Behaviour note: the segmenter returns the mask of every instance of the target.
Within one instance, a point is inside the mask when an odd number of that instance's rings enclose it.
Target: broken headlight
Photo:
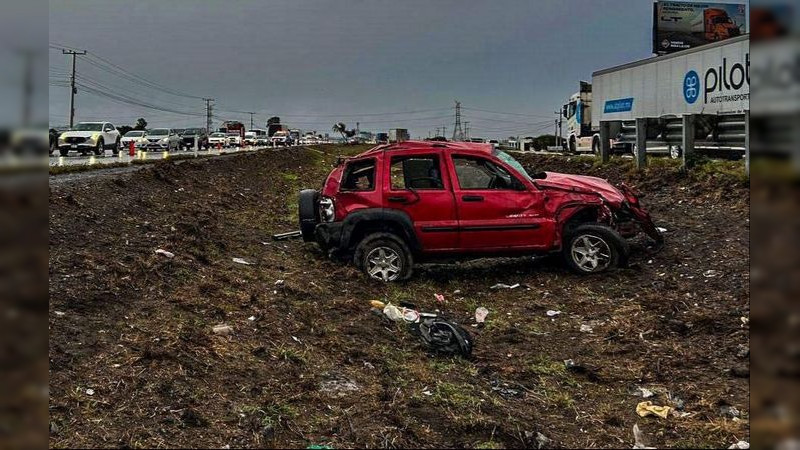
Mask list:
[[[335,209],[333,199],[326,197],[322,197],[319,202],[320,217],[323,222],[333,222],[335,218]]]

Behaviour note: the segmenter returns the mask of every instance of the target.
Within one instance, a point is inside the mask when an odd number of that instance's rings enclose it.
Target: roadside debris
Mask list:
[[[750,353],[748,345],[740,344],[739,343],[737,355],[736,356],[741,359],[743,359],[749,357]]]
[[[511,285],[506,284],[502,283],[498,283],[494,285],[489,288],[493,290],[504,289],[515,289],[521,286],[520,285],[519,283],[518,283]]]
[[[738,409],[734,406],[726,405],[724,405],[720,407],[720,414],[727,417],[732,418],[736,418],[740,417],[740,413]]]
[[[704,271],[703,276],[706,278],[712,278],[717,277],[721,275],[721,272],[717,270],[711,269]]]
[[[273,240],[284,240],[303,237],[302,236],[302,232],[298,230],[296,231],[276,234],[272,236]]]
[[[746,450],[750,448],[750,444],[745,441],[741,440],[736,443],[735,443],[728,447],[728,449],[737,449]]]
[[[540,449],[551,448],[552,446],[552,440],[548,438],[540,432],[525,431],[525,437],[527,441],[531,443],[535,442],[535,446],[531,445],[532,448]]]
[[[519,397],[523,394],[520,390],[511,388],[509,384],[505,382],[501,382],[498,380],[494,380],[491,382],[491,386],[492,391],[497,392],[501,397],[506,398],[510,398]]]
[[[650,401],[644,401],[637,404],[636,410],[637,414],[641,417],[645,417],[649,415],[654,415],[666,419],[672,409],[671,407],[667,406],[661,406],[655,405]]]
[[[475,319],[478,324],[481,324],[485,322],[486,317],[487,317],[489,312],[487,308],[483,307],[478,307],[475,311]]]
[[[85,393],[90,396],[94,395],[95,391],[93,389],[89,388],[85,390]]]
[[[439,303],[445,303],[445,297],[441,294],[437,293],[434,295],[436,299]]]
[[[448,320],[433,313],[420,312],[412,305],[403,305],[399,307],[389,303],[385,304],[380,301],[374,300],[369,302],[375,311],[381,311],[383,315],[391,321],[408,323],[411,333],[420,338],[429,351],[450,355],[459,355],[463,357],[470,357],[472,350],[473,344],[471,335],[456,323]]]
[[[232,333],[233,331],[232,327],[228,326],[229,325],[219,324],[221,325],[216,325],[212,328],[212,332],[215,334],[220,335],[228,335]]]
[[[545,314],[549,317],[554,317],[561,314],[563,312],[556,310],[548,310]]]
[[[242,258],[236,257],[231,260],[235,263],[245,265],[253,265],[253,263],[249,262]]]
[[[593,328],[590,326],[586,324],[582,324],[580,327],[580,332],[588,333],[592,333],[593,332]]]
[[[55,315],[58,316],[63,316],[67,313],[60,311],[54,311]]]
[[[661,227],[656,227],[656,228],[660,233],[664,233],[668,231],[667,228]]]
[[[634,440],[634,444],[633,449],[656,449],[653,447],[647,446],[644,442],[644,437],[638,426],[638,424],[634,424],[633,429]]]
[[[160,248],[156,250],[155,249],[155,254],[158,254],[166,257],[171,259],[174,258],[175,254]]]
[[[654,396],[655,395],[650,389],[640,387],[638,388],[641,394],[642,398],[649,398]]]
[[[336,397],[342,397],[352,392],[356,392],[360,390],[359,385],[354,381],[344,377],[339,376],[335,376],[331,379],[323,381],[319,385],[321,391]]]

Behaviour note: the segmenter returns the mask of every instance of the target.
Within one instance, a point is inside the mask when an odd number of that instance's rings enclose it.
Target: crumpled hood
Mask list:
[[[596,193],[600,195],[609,203],[616,206],[621,204],[625,199],[621,191],[604,179],[596,177],[550,172],[545,172],[547,176],[543,179],[538,179],[534,181],[539,187],[548,188],[548,187],[584,193]]]

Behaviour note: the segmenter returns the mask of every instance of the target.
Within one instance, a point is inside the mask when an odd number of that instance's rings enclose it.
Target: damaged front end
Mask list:
[[[649,237],[654,240],[656,244],[660,246],[665,242],[662,234],[655,225],[650,215],[641,205],[639,201],[640,194],[622,182],[619,189],[625,198],[619,208],[613,211],[614,221],[620,234],[627,237],[626,233],[636,234],[636,225]]]

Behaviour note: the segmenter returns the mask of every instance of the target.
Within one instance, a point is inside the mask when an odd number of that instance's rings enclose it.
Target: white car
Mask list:
[[[133,142],[136,148],[142,148],[146,145],[147,141],[145,138],[146,131],[142,130],[131,130],[124,135],[121,139],[121,146],[123,150],[128,149],[131,142]]]
[[[219,132],[215,132],[210,135],[208,140],[209,142],[209,147],[214,148],[218,147],[226,148],[230,145],[228,137],[226,133]]]
[[[242,145],[242,136],[238,133],[228,133],[227,135],[229,144],[230,146],[241,147]]]
[[[285,146],[289,144],[289,137],[287,131],[276,131],[270,139],[273,146]]]
[[[255,145],[257,137],[256,133],[254,132],[245,132],[244,137],[244,145],[250,146]]]
[[[58,139],[58,148],[62,156],[67,156],[70,150],[78,151],[85,155],[91,150],[97,155],[101,155],[107,149],[111,149],[115,155],[119,153],[121,139],[120,134],[113,124],[106,122],[80,122],[70,130],[61,134]]]
[[[147,131],[145,136],[146,142],[143,149],[148,150],[164,150],[168,151],[173,150],[179,150],[181,139],[178,133],[174,129],[166,128],[156,128]]]

